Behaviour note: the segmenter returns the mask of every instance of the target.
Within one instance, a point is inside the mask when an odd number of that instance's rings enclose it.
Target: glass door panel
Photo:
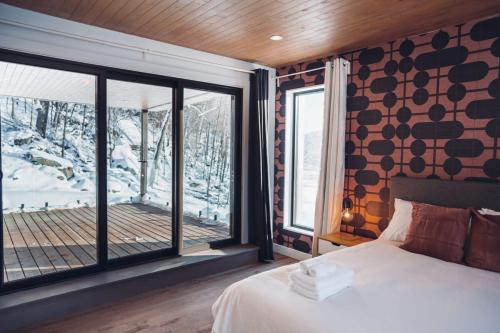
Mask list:
[[[3,275],[5,283],[40,276],[96,264],[96,112],[95,108],[96,94],[96,77],[91,75],[0,61],[0,101],[2,189],[2,212],[4,259]]]
[[[192,89],[184,89],[183,128],[183,166],[184,172],[183,187],[183,248],[202,246],[212,242],[232,238],[231,228],[233,221],[233,202],[235,115],[235,97],[231,95]]]
[[[107,134],[108,190],[108,255],[110,259],[170,248],[172,247],[172,118],[172,89],[168,87],[114,80],[107,80],[108,106],[107,120],[108,128]]]

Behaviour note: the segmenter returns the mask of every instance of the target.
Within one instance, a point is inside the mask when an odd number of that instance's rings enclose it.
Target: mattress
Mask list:
[[[288,273],[297,268],[297,264],[282,267],[249,277],[228,287],[213,305],[214,326],[211,332],[220,333],[271,332],[275,333],[308,332],[371,332],[419,332],[500,332],[500,274],[447,262],[402,250],[393,242],[378,240],[326,254],[325,260],[329,263],[351,268],[355,271],[353,285],[321,302],[308,299],[291,291],[288,286]]]

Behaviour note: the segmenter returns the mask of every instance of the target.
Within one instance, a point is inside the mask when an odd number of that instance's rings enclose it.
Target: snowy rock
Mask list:
[[[15,145],[19,146],[32,143],[33,141],[33,137],[31,136],[27,136],[25,137],[20,137],[16,138],[13,140],[14,144]]]
[[[126,140],[130,146],[135,146],[140,147],[141,141],[140,128],[136,125],[132,119],[122,119],[124,120],[120,120],[118,126],[123,136]]]
[[[66,178],[68,180],[73,178],[74,176],[74,171],[72,167],[62,167],[57,169],[62,172]]]
[[[26,159],[32,162],[32,163],[57,168],[66,178],[68,180],[74,177],[73,166],[71,162],[67,160],[53,155],[45,152],[41,151],[32,150],[25,155]]]
[[[130,172],[134,175],[139,175],[140,165],[138,161],[138,156],[134,154],[130,146],[131,145],[118,145],[113,152],[112,166],[116,168],[120,168]]]

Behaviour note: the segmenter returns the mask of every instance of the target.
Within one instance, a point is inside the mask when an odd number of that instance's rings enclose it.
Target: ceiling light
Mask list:
[[[278,41],[283,40],[283,37],[280,35],[273,35],[269,37],[271,39],[269,40]]]

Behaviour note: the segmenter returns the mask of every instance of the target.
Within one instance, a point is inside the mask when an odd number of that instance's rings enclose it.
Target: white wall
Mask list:
[[[244,219],[242,223],[242,241],[247,242],[248,237],[247,204],[248,126],[249,74],[230,69],[221,68],[215,64],[246,70],[252,70],[264,66],[190,49],[71,21],[50,16],[2,4],[0,4],[0,48],[13,50],[92,64],[156,74],[243,88],[243,140],[242,184],[243,188],[242,199],[242,210]],[[274,141],[274,123],[269,133],[270,147],[270,164],[273,165]],[[272,80],[270,102],[270,119],[274,119],[274,80]],[[137,49],[148,50],[161,55],[144,52]],[[275,77],[275,71],[269,68],[271,77]],[[126,44],[131,48],[122,48]],[[206,64],[201,62],[208,62],[212,64]]]

